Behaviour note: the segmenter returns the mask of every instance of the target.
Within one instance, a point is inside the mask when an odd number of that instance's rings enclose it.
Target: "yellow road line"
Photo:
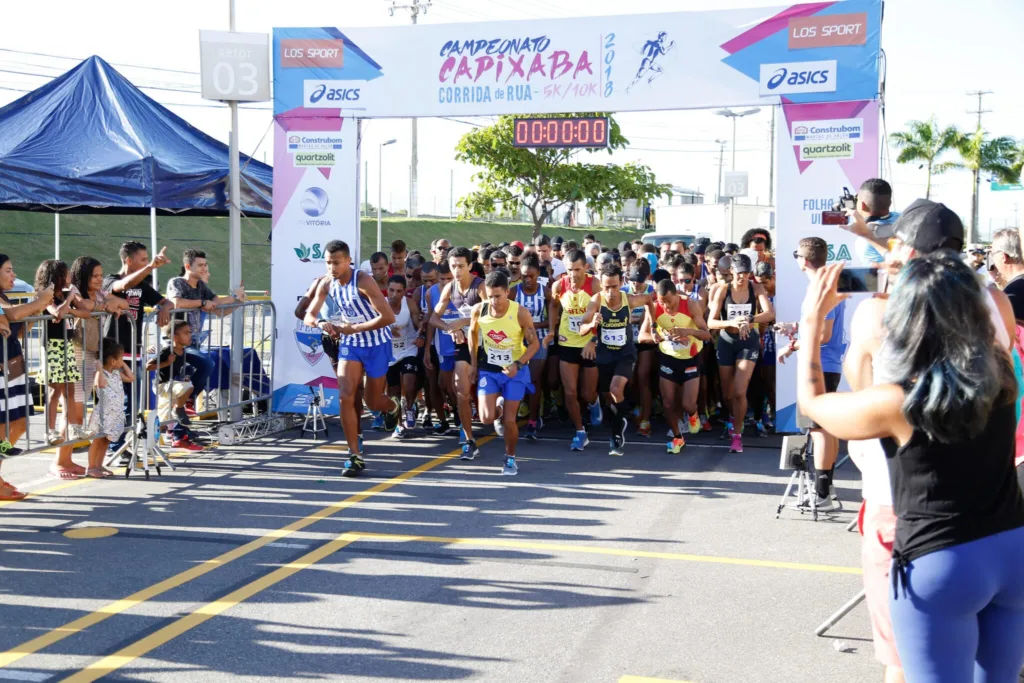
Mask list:
[[[748,566],[818,572],[858,575],[862,573],[861,568],[829,565],[810,564],[776,561],[651,551],[623,548],[601,547],[499,539],[443,537],[433,536],[391,534],[371,532],[352,532],[363,540],[377,539],[397,541],[512,548],[572,553],[633,557],[706,563]]]
[[[342,532],[327,544],[280,568],[247,584],[227,595],[206,604],[146,637],[129,645],[64,679],[64,683],[89,683],[115,671],[244,601],[351,544],[361,540],[380,540],[471,545],[528,549],[701,562],[848,574],[860,574],[859,568],[758,560],[587,546],[477,538],[462,538],[359,532]],[[645,682],[686,683],[682,681],[625,676],[619,682],[641,683]]]
[[[93,481],[99,480],[84,478],[64,481],[54,486],[47,488],[29,492],[26,498],[19,501],[0,501],[0,508],[18,503],[24,502],[31,499],[77,486]]]
[[[208,603],[165,627],[107,657],[100,660],[64,679],[65,682],[82,683],[94,681],[119,669],[156,648],[168,642],[294,574],[358,540],[358,535],[342,534],[325,545],[295,560],[215,601]]]
[[[94,611],[0,654],[0,668],[6,667],[28,656],[147,601],[185,584],[247,555],[273,542],[287,537],[337,513],[360,503],[395,486],[445,463],[460,454],[461,450],[455,450],[430,461],[320,510],[277,530],[271,531],[256,539],[121,599],[110,603]],[[495,437],[488,436],[477,440],[481,446]]]

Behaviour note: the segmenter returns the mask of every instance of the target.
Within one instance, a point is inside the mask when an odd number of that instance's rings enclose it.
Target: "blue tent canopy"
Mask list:
[[[152,207],[162,212],[225,215],[228,210],[229,168],[228,146],[203,133],[150,98],[99,57],[93,56],[54,80],[0,109],[0,209],[63,211],[99,213],[148,213]],[[272,206],[272,167],[241,154],[241,210],[249,215],[270,216]]]

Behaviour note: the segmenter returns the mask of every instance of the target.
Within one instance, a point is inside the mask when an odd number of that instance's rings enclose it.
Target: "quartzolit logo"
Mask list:
[[[507,339],[507,335],[503,331],[499,330],[490,330],[486,333],[488,337],[497,344],[501,344],[503,342]]]
[[[762,64],[760,70],[760,95],[765,96],[787,94],[830,92],[836,92],[836,60],[829,61],[789,63],[785,64]]]
[[[300,204],[302,211],[307,215],[313,218],[317,218],[323,215],[326,211],[328,206],[329,200],[327,193],[322,189],[318,187],[310,187],[305,192]]]

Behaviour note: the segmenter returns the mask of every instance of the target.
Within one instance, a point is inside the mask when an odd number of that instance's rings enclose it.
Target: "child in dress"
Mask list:
[[[134,375],[124,361],[124,347],[115,340],[110,338],[102,340],[101,367],[96,373],[95,386],[97,400],[90,418],[90,430],[96,435],[89,447],[87,477],[94,478],[106,478],[114,476],[113,472],[103,467],[103,461],[110,443],[118,440],[124,432],[125,427],[123,383],[134,383]]]

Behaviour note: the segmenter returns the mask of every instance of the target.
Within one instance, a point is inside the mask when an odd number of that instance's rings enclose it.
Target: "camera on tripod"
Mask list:
[[[809,434],[803,433],[804,434],[788,435],[784,437],[780,457],[779,466],[780,470],[806,471],[808,469],[807,462],[807,456],[811,453],[812,449]]]
[[[822,211],[821,225],[846,225],[848,221],[847,211],[856,209],[856,196],[852,195],[847,187],[843,187],[843,194],[833,206],[832,211]]]

